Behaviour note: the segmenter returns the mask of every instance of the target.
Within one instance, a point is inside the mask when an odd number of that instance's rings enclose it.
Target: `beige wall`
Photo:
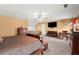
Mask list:
[[[48,31],[55,31],[59,32],[64,31],[69,31],[71,29],[71,25],[69,24],[65,26],[64,27],[64,23],[63,22],[59,20],[58,22],[57,20],[57,27],[51,28],[48,27],[48,23],[47,22],[43,24],[47,25],[45,26],[46,28],[46,34],[47,32]],[[42,23],[38,24],[36,26],[36,31],[41,31],[41,25]]]
[[[47,23],[39,23],[37,24],[36,25],[35,30],[36,32],[40,32],[42,27],[42,24],[45,24],[45,32],[47,32]]]
[[[36,33],[37,32],[41,31],[41,25],[43,24],[38,23],[40,24],[36,24],[35,29]]]
[[[16,31],[17,27],[24,26],[22,27],[27,27],[27,20],[22,20],[17,18],[4,16],[0,16],[0,36],[9,36],[16,35],[17,31],[17,29]]]
[[[56,31],[60,32],[64,31],[68,31],[72,28],[71,27],[70,23],[66,24],[66,25],[60,20],[61,21],[57,21],[57,27],[53,28],[49,28],[48,26],[48,31]]]
[[[56,22],[58,23],[57,30],[59,32],[65,31],[69,31],[72,27],[70,23],[66,24],[65,24],[61,21]]]

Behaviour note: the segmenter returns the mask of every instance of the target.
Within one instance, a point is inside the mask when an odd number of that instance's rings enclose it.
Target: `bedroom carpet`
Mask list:
[[[64,39],[64,40],[52,37],[45,36],[44,39],[44,40],[48,42],[48,48],[45,52],[44,50],[44,55],[71,55],[71,49],[69,43],[69,41],[68,41]]]

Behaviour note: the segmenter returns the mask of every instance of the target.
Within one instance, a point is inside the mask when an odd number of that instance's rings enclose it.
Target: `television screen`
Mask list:
[[[57,27],[57,22],[49,22],[48,25],[48,27]]]

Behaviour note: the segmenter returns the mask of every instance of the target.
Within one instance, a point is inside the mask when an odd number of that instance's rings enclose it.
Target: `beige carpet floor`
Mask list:
[[[68,41],[64,39],[64,40],[52,37],[45,36],[44,39],[44,40],[48,42],[48,48],[45,52],[44,50],[44,55],[71,55],[71,46],[69,45],[69,41]]]

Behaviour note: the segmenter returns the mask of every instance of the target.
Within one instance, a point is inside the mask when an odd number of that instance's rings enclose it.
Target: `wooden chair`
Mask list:
[[[70,33],[67,33],[67,31],[62,31],[62,39],[66,38],[66,40],[68,40],[70,36]]]

